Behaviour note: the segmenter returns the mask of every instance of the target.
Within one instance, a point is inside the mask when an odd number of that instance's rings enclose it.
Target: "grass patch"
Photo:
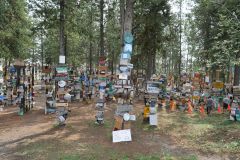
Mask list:
[[[177,139],[181,139],[182,142],[188,147],[203,151],[204,152],[209,152],[218,153],[222,152],[227,153],[240,153],[239,147],[240,148],[238,140],[240,138],[239,134],[240,123],[230,121],[225,114],[214,114],[210,116],[206,116],[204,119],[200,119],[199,114],[195,113],[191,116],[185,113],[178,112],[174,113],[169,114],[165,113],[160,113],[159,120],[159,128],[165,131],[167,135],[175,136]]]

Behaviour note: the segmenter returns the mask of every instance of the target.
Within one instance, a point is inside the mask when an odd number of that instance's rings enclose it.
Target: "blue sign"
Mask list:
[[[130,59],[131,57],[129,53],[122,53],[121,55],[121,59]]]
[[[16,69],[13,65],[10,69],[10,73],[15,73],[16,71]]]
[[[80,76],[81,81],[85,81],[85,76],[83,75]]]
[[[125,32],[124,37],[125,44],[126,43],[131,44],[133,41],[133,34],[132,36],[131,32]]]

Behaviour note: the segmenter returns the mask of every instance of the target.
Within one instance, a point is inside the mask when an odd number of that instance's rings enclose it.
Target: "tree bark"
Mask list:
[[[240,68],[239,64],[235,64],[234,69],[234,80],[233,84],[234,86],[238,86],[239,84],[239,78],[240,74],[239,71],[240,73]],[[240,54],[238,54],[237,56],[236,54],[236,58],[237,60],[240,56]]]
[[[92,13],[93,15],[92,8],[92,4],[93,6],[92,0],[91,1],[91,5],[90,20],[90,26],[89,41],[90,39],[89,46],[89,59],[90,67],[89,65],[90,73],[91,75],[92,73],[92,54],[93,50],[92,52],[93,48],[92,50],[93,45],[92,44],[92,38],[93,40],[92,36],[93,37],[92,33],[93,27],[93,17]]]
[[[104,54],[104,25],[103,22],[104,24],[103,20],[103,16],[104,4],[104,0],[100,0],[100,6],[99,4],[100,10],[100,55],[103,56]]]
[[[120,0],[120,17],[121,31],[120,39],[121,43],[121,49],[122,49],[124,45],[123,41],[124,35],[124,23],[125,19],[124,21],[125,15],[125,0]]]
[[[124,30],[126,32],[131,32],[132,34],[132,29],[133,13],[133,8],[134,0],[127,0],[126,3],[126,10],[125,15]]]
[[[65,0],[60,0],[60,54],[61,56],[65,56],[65,47],[64,32],[64,25],[65,21],[64,14]]]

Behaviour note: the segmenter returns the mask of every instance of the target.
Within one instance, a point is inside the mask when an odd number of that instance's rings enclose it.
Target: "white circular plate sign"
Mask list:
[[[58,86],[61,87],[61,88],[66,86],[66,82],[62,80],[58,82]]]

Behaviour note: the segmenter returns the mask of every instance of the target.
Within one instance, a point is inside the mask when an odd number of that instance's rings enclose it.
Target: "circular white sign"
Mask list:
[[[59,87],[65,87],[66,86],[66,82],[62,80],[58,82]]]
[[[127,113],[126,112],[123,116],[124,121],[129,121],[130,119],[130,115]]]

